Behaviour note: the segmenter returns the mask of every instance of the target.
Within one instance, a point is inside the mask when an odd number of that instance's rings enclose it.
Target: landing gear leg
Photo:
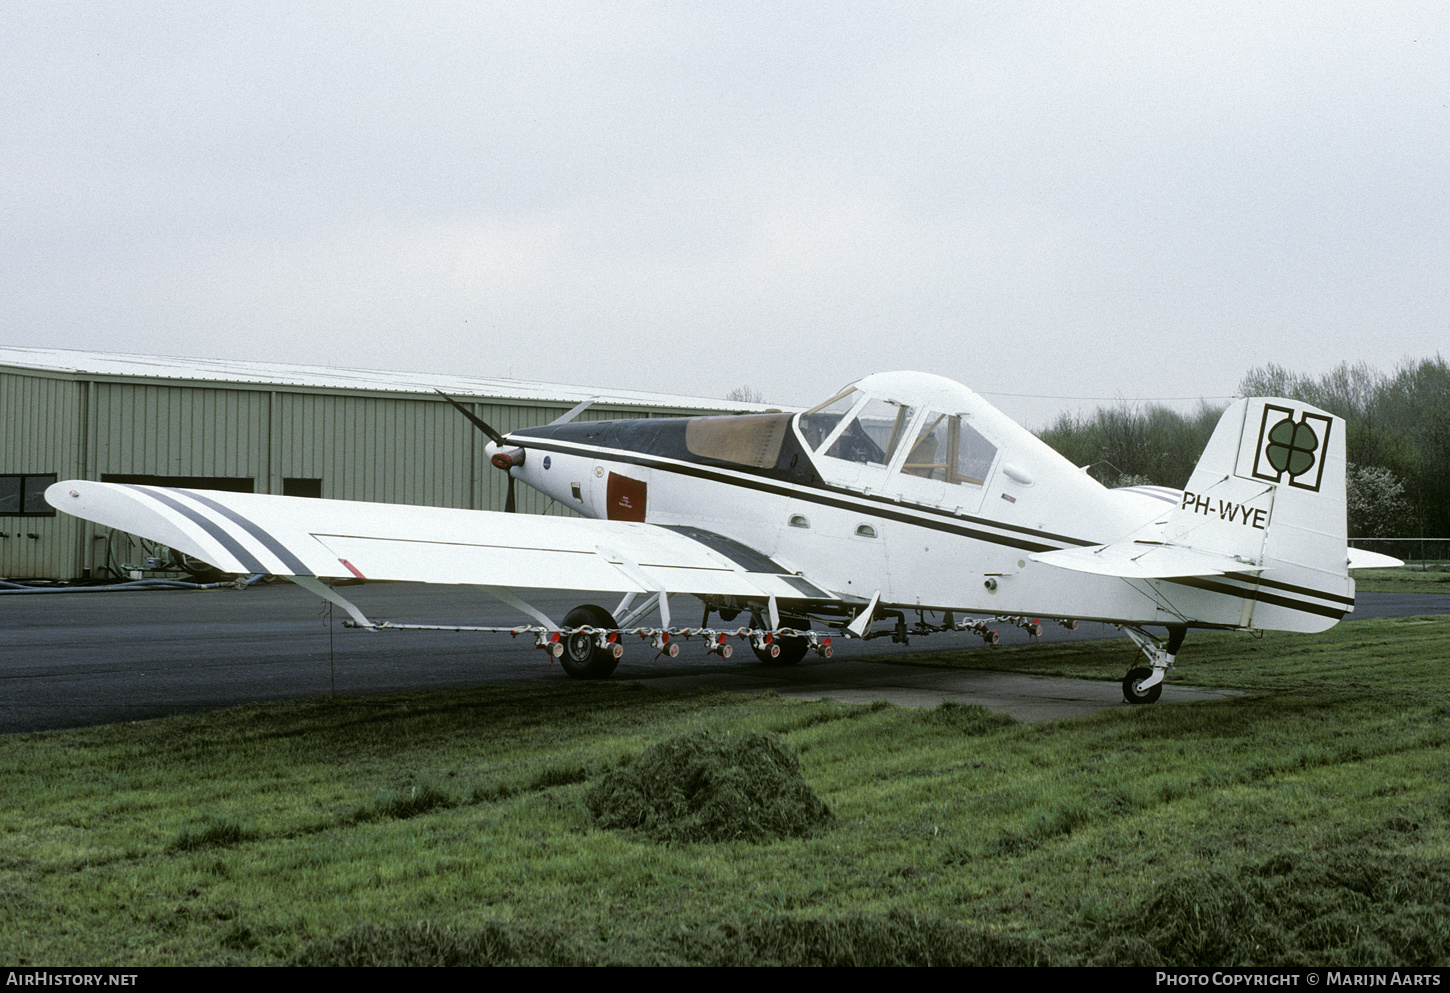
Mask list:
[[[1167,642],[1162,641],[1138,627],[1124,627],[1125,631],[1147,658],[1150,666],[1140,666],[1132,668],[1123,679],[1122,685],[1125,702],[1132,704],[1151,704],[1159,699],[1167,669],[1171,666],[1186,636],[1187,625],[1169,625]]]

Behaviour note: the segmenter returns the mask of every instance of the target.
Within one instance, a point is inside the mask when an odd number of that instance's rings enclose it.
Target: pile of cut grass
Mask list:
[[[1214,868],[1177,872],[1155,886],[1143,900],[1110,918],[1058,937],[1017,933],[916,913],[773,916],[681,929],[674,933],[624,933],[605,939],[525,924],[494,922],[454,932],[429,921],[386,927],[362,925],[302,949],[291,964],[313,966],[625,965],[632,964],[791,966],[991,966],[1078,965],[1160,967],[1299,965],[1382,966],[1388,964],[1444,966],[1450,959],[1450,867],[1444,858],[1395,857],[1381,850],[1348,845],[1318,852],[1284,851],[1230,873]]]
[[[1445,965],[1450,947],[1450,859],[1390,854],[1370,841],[1315,851],[1283,851],[1231,873],[1215,870],[1179,873],[1161,883],[1136,911],[1103,928],[1102,950],[1094,964],[1161,966],[1315,964],[1370,966],[1393,964]],[[1412,822],[1399,825],[1400,831],[1417,829]]]
[[[600,828],[630,830],[657,841],[678,843],[740,840],[755,841],[811,835],[831,822],[832,814],[803,778],[795,751],[776,734],[749,733],[723,736],[702,729],[652,746],[626,768],[608,773],[585,795],[585,803]]]

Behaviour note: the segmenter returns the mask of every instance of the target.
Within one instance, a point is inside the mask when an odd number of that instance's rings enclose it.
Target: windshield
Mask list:
[[[914,412],[911,407],[889,400],[871,399],[861,410],[851,423],[836,439],[825,453],[827,456],[861,463],[886,465],[890,461],[911,422]]]
[[[813,408],[800,415],[800,429],[808,448],[815,451],[832,432],[843,417],[847,414],[860,398],[860,392],[852,388]]]

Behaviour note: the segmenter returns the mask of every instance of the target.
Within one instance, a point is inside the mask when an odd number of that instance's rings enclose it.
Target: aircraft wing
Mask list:
[[[1104,545],[1063,549],[1029,555],[1032,560],[1062,568],[1092,574],[1134,579],[1160,579],[1261,572],[1263,568],[1231,555],[1162,542],[1127,541]]]
[[[60,511],[168,545],[230,573],[397,581],[547,589],[561,588],[630,593],[670,592],[762,598],[831,600],[837,598],[744,545],[711,532],[638,523],[212,491],[73,480],[54,483],[45,498]]]

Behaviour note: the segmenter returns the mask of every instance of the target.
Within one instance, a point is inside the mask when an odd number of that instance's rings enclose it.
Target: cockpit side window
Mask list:
[[[952,468],[954,482],[980,486],[984,484],[997,453],[997,448],[968,424],[963,421],[959,421],[955,463]]]
[[[902,441],[914,415],[913,408],[896,402],[882,399],[871,399],[861,410],[851,423],[837,438],[825,454],[830,457],[866,464],[887,465]]]
[[[946,481],[949,462],[947,455],[949,447],[949,419],[946,415],[931,411],[927,416],[912,447],[908,453],[901,471],[907,474],[930,479]]]
[[[832,432],[843,417],[847,414],[860,398],[859,392],[853,388],[801,414],[799,423],[801,432],[809,449],[816,450]]]
[[[901,471],[907,474],[957,484],[982,486],[996,456],[996,447],[957,415],[948,415],[933,411],[928,413],[904,462]]]

